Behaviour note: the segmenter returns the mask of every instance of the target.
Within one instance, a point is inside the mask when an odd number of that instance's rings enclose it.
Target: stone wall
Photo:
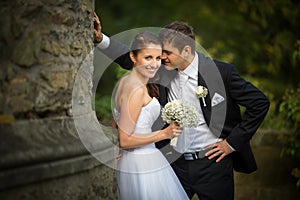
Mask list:
[[[75,200],[73,199],[82,200],[116,200],[116,181],[114,178],[114,173],[110,168],[106,167],[90,156],[82,156],[75,159],[65,159],[59,163],[52,162],[39,167],[37,166],[31,171],[25,168],[21,169],[22,171],[17,178],[23,180],[26,176],[30,181],[30,176],[41,176],[39,179],[31,183],[27,181],[26,184],[5,189],[0,191],[0,199],[5,200]]]
[[[1,81],[0,112],[6,116],[15,120],[22,119],[32,119],[56,116],[70,116],[71,102],[71,97],[75,75],[82,61],[92,51],[93,0],[36,0],[32,1],[20,0],[5,0],[1,2],[0,14],[1,30],[0,36],[1,38],[0,48],[1,68]]]
[[[111,128],[104,127],[98,123],[92,104],[93,44],[93,20],[94,0],[1,0],[0,5],[0,129],[0,199],[116,199],[114,172],[112,168],[114,164],[113,156],[115,152],[114,145],[116,141],[114,137],[115,133]]]

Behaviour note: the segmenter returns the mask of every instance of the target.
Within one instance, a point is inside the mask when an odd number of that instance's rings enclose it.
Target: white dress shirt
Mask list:
[[[105,49],[109,47],[110,42],[110,38],[104,34],[102,34],[103,37],[101,42],[96,46],[101,49]]]
[[[170,85],[170,89],[168,95],[168,100],[169,102],[176,99],[179,99],[190,102],[195,108],[199,112],[200,116],[199,123],[197,128],[183,128],[182,134],[178,137],[178,141],[176,146],[173,148],[180,153],[189,152],[193,152],[203,150],[207,146],[221,140],[213,134],[210,131],[205,121],[200,104],[199,99],[196,94],[195,91],[198,86],[198,56],[195,52],[195,56],[191,64],[183,71],[179,71],[176,77],[171,81]]]

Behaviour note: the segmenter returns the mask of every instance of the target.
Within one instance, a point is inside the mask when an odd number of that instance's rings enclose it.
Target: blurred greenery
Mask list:
[[[280,105],[280,112],[287,129],[292,133],[292,135],[283,137],[283,140],[285,144],[285,147],[283,153],[297,158],[298,159],[300,159],[300,84],[299,86],[296,90],[292,89],[290,90],[286,90],[286,91],[283,97],[283,101]],[[298,187],[300,187],[300,165],[292,170],[292,175],[296,177],[298,179],[297,184]]]
[[[300,71],[300,31],[298,22],[300,21],[300,1],[287,0],[262,0],[258,1],[248,0],[234,0],[230,1],[220,0],[217,3],[213,1],[189,0],[184,1],[172,0],[165,0],[139,1],[135,0],[129,1],[123,1],[113,0],[109,1],[97,0],[96,2],[95,9],[101,20],[103,32],[111,36],[132,28],[147,27],[162,27],[174,20],[179,20],[184,21],[193,26],[197,35],[197,42],[201,44],[211,56],[215,59],[229,62],[235,65],[242,76],[248,77],[266,93],[272,101],[274,109],[274,114],[278,113],[279,104],[286,89],[297,87],[299,80],[298,75]],[[101,94],[106,95],[111,94],[112,90],[111,86],[124,72],[118,67],[108,67],[99,83],[106,86],[96,90]]]
[[[102,31],[107,35],[111,36],[130,29],[144,27],[161,27],[175,20],[184,21],[193,26],[196,34],[197,42],[215,59],[220,60],[234,64],[241,75],[258,87],[268,96],[271,102],[271,107],[261,127],[267,129],[285,130],[290,128],[286,123],[285,112],[279,109],[283,102],[292,107],[297,107],[297,105],[288,103],[286,97],[288,91],[297,88],[299,84],[300,62],[300,30],[299,26],[300,16],[300,0],[233,0],[229,1],[221,0],[217,1],[199,0],[187,0],[183,1],[175,0],[163,0],[141,1],[135,0],[127,1],[109,0],[111,1],[96,0],[95,9],[100,18],[102,25]],[[119,67],[114,66],[104,72],[103,79],[99,80],[100,85],[105,85],[105,87],[97,88],[98,97],[96,111],[104,122],[111,120],[111,110],[102,108],[105,111],[100,111],[100,106],[107,107],[106,101],[111,101],[108,97],[112,92],[110,85],[114,86],[115,82],[126,72]],[[295,115],[299,116],[299,113],[289,111],[289,115]],[[299,141],[299,135],[295,140]],[[108,111],[110,114],[104,113]]]

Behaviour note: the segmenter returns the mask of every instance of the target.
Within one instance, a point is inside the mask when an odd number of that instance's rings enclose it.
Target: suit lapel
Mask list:
[[[199,69],[198,84],[203,86],[208,89],[208,94],[205,98],[206,106],[200,101],[200,103],[204,117],[208,126],[212,133],[219,137],[224,127],[227,105],[226,92],[223,80],[219,69],[214,61],[210,57],[206,57],[202,54],[198,53],[199,59]],[[216,95],[220,97],[224,99],[219,102],[212,107],[212,103]]]
[[[208,90],[208,92],[207,96],[204,98],[206,105],[205,107],[201,98],[199,98],[199,102],[202,109],[202,112],[204,116],[204,118],[207,124],[209,125],[210,121],[211,111],[211,105],[210,90]],[[208,88],[206,83],[203,77],[205,77],[206,73],[205,67],[207,67],[204,64],[204,60],[202,54],[198,54],[199,59],[198,68],[198,86],[202,86],[206,88]]]
[[[158,82],[160,90],[160,103],[163,107],[167,102],[167,97],[169,90],[170,82],[174,79],[178,72],[177,70],[167,70],[162,66],[159,70],[159,82]],[[199,60],[198,67],[198,86],[203,86],[207,88],[208,88],[205,81],[203,77],[205,77],[206,73],[206,68],[205,64],[208,62],[206,57],[205,57],[201,54],[198,53]],[[206,107],[203,103],[201,99],[199,97],[199,102],[203,112],[203,114],[207,124],[209,124],[210,120],[211,110],[211,103],[210,92],[208,89],[208,94],[205,98]]]
[[[159,76],[159,79],[157,83],[159,84],[159,90],[160,96],[159,101],[162,106],[164,106],[167,102],[167,98],[170,86],[170,82],[174,79],[178,72],[177,70],[168,70],[163,66],[161,66],[158,72]]]

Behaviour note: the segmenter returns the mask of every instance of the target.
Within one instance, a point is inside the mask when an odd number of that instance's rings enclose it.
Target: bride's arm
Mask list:
[[[174,124],[172,124],[166,128],[162,130],[157,131],[146,134],[138,134],[134,133],[135,128],[137,120],[141,111],[142,107],[144,104],[143,100],[146,92],[142,88],[135,91],[134,94],[127,94],[122,100],[120,107],[121,108],[120,113],[120,119],[118,128],[119,136],[119,144],[121,148],[131,148],[145,145],[151,143],[166,139],[172,138],[177,135],[181,132],[180,128]]]

